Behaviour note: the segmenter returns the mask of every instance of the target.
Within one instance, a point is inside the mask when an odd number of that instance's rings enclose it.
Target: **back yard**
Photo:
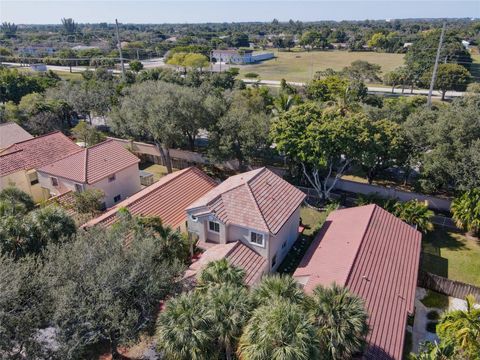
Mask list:
[[[356,60],[363,60],[380,65],[383,73],[390,71],[399,66],[403,65],[403,54],[396,54],[369,52],[328,51],[327,51],[293,52],[275,52],[277,58],[257,64],[241,66],[240,74],[240,78],[244,78],[244,74],[251,72],[259,74],[261,79],[268,80],[280,80],[283,78],[288,81],[301,82],[306,82],[312,79],[314,72],[331,68],[335,70],[340,70],[349,65]]]
[[[280,265],[277,270],[278,273],[292,274],[296,269],[319,229],[323,224],[326,219],[326,212],[321,212],[309,207],[303,206],[300,211],[300,216],[305,229],[303,233],[299,235],[299,237],[292,247],[282,263]]]
[[[421,269],[451,279],[475,285],[480,287],[480,242],[476,239],[468,237],[463,234],[446,230],[438,227],[436,230],[424,236],[422,244],[423,249]]]

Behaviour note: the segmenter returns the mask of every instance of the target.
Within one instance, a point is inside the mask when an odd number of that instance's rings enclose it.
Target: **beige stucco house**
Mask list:
[[[37,169],[60,159],[71,154],[78,152],[81,148],[60,132],[51,133],[17,142],[6,147],[0,154],[0,190],[10,186],[14,186],[32,196],[35,202],[39,202],[45,200],[49,197],[49,193],[41,187],[38,177]]]
[[[286,255],[298,236],[300,217],[300,206],[305,198],[305,194],[266,168],[262,168],[231,177],[207,193],[189,206],[186,210],[188,215],[187,220],[188,231],[192,237],[198,238],[197,246],[209,250],[215,246],[238,242],[241,246],[250,249],[249,253],[257,255],[266,260],[263,269],[257,270],[266,273],[275,271]]]
[[[56,196],[69,191],[81,192],[93,188],[101,190],[104,194],[104,204],[107,209],[141,190],[139,170],[138,164],[140,160],[120,144],[112,140],[108,140],[99,144],[78,151],[55,162],[49,164],[38,169],[38,180],[42,188],[47,190],[50,196]]]

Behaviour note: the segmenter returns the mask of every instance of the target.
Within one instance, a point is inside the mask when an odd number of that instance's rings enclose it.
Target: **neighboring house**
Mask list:
[[[266,260],[262,271],[268,272],[275,271],[297,238],[300,219],[300,206],[305,198],[305,194],[266,168],[262,168],[231,177],[210,191],[193,203],[187,208],[188,218],[188,230],[190,235],[198,239],[197,246],[208,250],[218,245],[239,242],[239,247],[253,250],[250,254],[257,254]]]
[[[0,153],[0,190],[10,186],[14,186],[27,193],[32,196],[35,202],[39,202],[48,198],[49,194],[40,186],[38,178],[37,169],[60,159],[71,154],[78,152],[81,149],[67,137],[60,132],[52,133],[21,141],[9,146]]]
[[[16,143],[31,139],[34,137],[16,123],[10,122],[0,124],[0,153],[5,149],[10,146]]]
[[[41,186],[47,190],[52,197],[71,190],[79,192],[93,188],[102,190],[105,194],[104,201],[106,207],[110,207],[141,190],[138,164],[140,160],[125,148],[113,140],[108,140],[91,147],[82,149],[61,159],[44,166],[38,169],[38,178]]]
[[[185,232],[187,216],[185,210],[187,206],[202,196],[215,187],[217,183],[203,172],[195,167],[191,167],[166,175],[152,185],[143,189],[129,198],[121,202],[98,217],[86,223],[84,227],[91,227],[96,225],[109,226],[117,221],[117,213],[119,209],[124,208],[128,209],[131,214],[135,216],[151,216],[160,217],[163,224],[179,230]]]
[[[257,62],[274,58],[274,53],[253,53],[253,50],[242,50],[229,49],[225,50],[212,50],[212,56],[217,62],[233,64],[248,64]]]
[[[338,210],[331,213],[314,241],[310,246],[293,276],[302,285],[308,294],[318,285],[328,286],[334,283],[348,288],[351,292],[364,299],[369,316],[368,320],[370,331],[367,337],[367,347],[363,355],[363,359],[401,359],[403,349],[408,315],[414,314],[414,304],[421,249],[421,233],[403,221],[376,205],[368,205],[359,207]]]

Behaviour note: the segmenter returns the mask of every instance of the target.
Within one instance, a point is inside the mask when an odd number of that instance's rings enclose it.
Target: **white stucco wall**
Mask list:
[[[93,184],[87,186],[87,188],[95,188],[103,190],[105,194],[105,201],[107,208],[115,205],[114,198],[117,195],[121,195],[121,201],[139,191],[141,188],[138,164],[135,164],[119,172],[115,173],[116,179],[112,182],[108,182],[108,178],[105,178]]]
[[[236,241],[240,240],[241,241],[248,246],[258,253],[263,257],[268,258],[269,234],[254,229],[250,229],[234,225],[228,225],[228,234],[227,236],[228,242]],[[250,241],[250,232],[251,230],[257,233],[264,234],[264,245],[263,247],[256,244],[252,244]]]
[[[115,180],[111,182],[108,182],[108,177],[101,180],[93,184],[83,184],[85,189],[91,189],[93,188],[102,190],[105,194],[105,202],[107,209],[115,204],[114,197],[121,194],[121,201],[139,191],[141,188],[138,164],[136,164],[116,173],[115,174]],[[76,191],[75,184],[81,184],[64,178],[57,177],[59,186],[54,187],[51,182],[51,176],[47,174],[39,172],[38,176],[40,185],[44,188],[48,189],[52,195],[58,195],[61,193],[69,190]]]
[[[190,216],[194,211],[189,213],[188,220],[188,230],[198,235],[200,241],[204,241],[208,240],[214,242],[220,243],[240,241],[268,260],[268,268],[269,272],[275,271],[295,242],[298,236],[298,231],[300,215],[300,206],[292,214],[276,235],[266,233],[256,230],[230,224],[225,226],[220,222],[220,234],[214,234],[208,230],[208,216],[203,216],[197,217],[198,221],[193,221]],[[264,235],[264,245],[263,247],[250,242],[250,234],[251,230]],[[277,256],[276,263],[272,268],[272,259],[276,252]],[[285,242],[285,247],[281,247]]]
[[[277,234],[270,237],[269,262],[269,266],[271,266],[273,257],[277,253],[277,258],[275,266],[271,268],[271,271],[275,271],[279,265],[283,260],[290,249],[298,237],[298,233],[300,213],[300,206],[290,217],[286,223],[282,227]],[[286,245],[283,249],[282,246],[286,241]]]

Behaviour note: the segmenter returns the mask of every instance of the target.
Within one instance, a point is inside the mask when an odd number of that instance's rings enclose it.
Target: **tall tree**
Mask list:
[[[167,258],[161,250],[164,239],[156,235],[146,228],[132,232],[133,224],[125,218],[110,229],[95,228],[80,232],[74,241],[58,246],[50,247],[45,254],[45,279],[48,279],[53,308],[53,323],[58,328],[59,356],[66,358],[90,358],[94,356],[92,352],[96,346],[109,345],[113,359],[119,359],[118,346],[137,340],[142,332],[153,327],[158,309],[158,304],[172,291],[179,276],[183,271],[183,267],[178,258]],[[128,239],[129,245],[124,245]]]
[[[63,27],[64,31],[67,35],[71,35],[75,33],[76,31],[77,25],[72,18],[62,18],[61,20]]]
[[[279,150],[283,152],[293,160],[301,164],[304,175],[308,182],[318,193],[323,200],[327,199],[336,183],[353,162],[360,158],[363,141],[366,135],[366,125],[368,121],[363,114],[352,114],[344,116],[340,114],[322,111],[315,103],[306,103],[296,107],[285,113],[273,122],[272,136]]]
[[[359,162],[366,173],[368,182],[371,184],[380,171],[387,169],[395,165],[400,167],[405,165],[411,152],[406,136],[403,133],[401,126],[391,121],[383,120],[373,121],[367,124],[367,137],[363,145],[363,150]]]
[[[256,304],[260,305],[278,300],[286,300],[296,304],[302,304],[306,301],[306,297],[298,282],[290,276],[284,275],[275,274],[264,277],[258,285],[253,290],[252,296]]]
[[[310,320],[310,315],[300,306],[285,300],[277,300],[272,302],[258,307],[254,310],[251,318],[248,322],[240,339],[239,346],[237,351],[239,358],[247,360],[259,360],[268,358],[275,360],[303,360],[319,358],[320,352],[319,339],[316,328]]]
[[[365,338],[368,332],[367,313],[364,307],[364,301],[348,292],[346,288],[339,287],[335,284],[328,288],[318,286],[314,291],[312,295],[313,301],[311,307],[313,315],[315,319],[315,324],[318,328],[318,334],[321,346],[328,354],[328,359],[345,359],[350,358],[356,353],[361,351],[365,344]]]
[[[452,217],[458,227],[468,231],[476,235],[480,235],[480,188],[475,188],[465,192],[461,195],[453,200],[451,208],[452,213]]]
[[[198,279],[198,288],[203,289],[216,285],[227,284],[235,286],[240,287],[244,286],[245,271],[243,269],[236,267],[230,265],[226,259],[222,259],[217,261],[213,261],[207,264],[206,266],[201,272]]]
[[[445,100],[445,96],[447,92],[451,90],[458,91],[465,91],[471,79],[471,75],[469,71],[461,65],[444,63],[446,64],[439,64],[437,74],[436,80],[434,84],[434,88],[440,90],[442,94],[442,100]],[[424,77],[424,82],[428,82],[431,77],[431,72],[427,72]]]
[[[447,312],[443,315],[437,328],[438,334],[442,342],[448,343],[452,343],[455,349],[456,353],[465,359],[477,359],[480,352],[480,308],[475,307],[475,299],[473,295],[468,295],[466,299],[467,306],[466,310],[455,310]]]
[[[157,322],[156,331],[156,337],[158,340],[158,349],[165,354],[167,358],[182,360],[208,360],[214,351],[211,346],[211,336],[209,326],[201,296],[198,292],[193,291],[184,293],[168,301],[164,310],[160,314]]]
[[[232,158],[238,160],[241,169],[243,168],[256,157],[263,155],[269,150],[269,140],[270,118],[267,114],[267,110],[264,97],[258,91],[253,93],[243,92],[234,92],[228,100],[227,110],[225,114],[219,119],[217,123],[209,128],[209,153],[214,159],[221,160],[231,160]]]

